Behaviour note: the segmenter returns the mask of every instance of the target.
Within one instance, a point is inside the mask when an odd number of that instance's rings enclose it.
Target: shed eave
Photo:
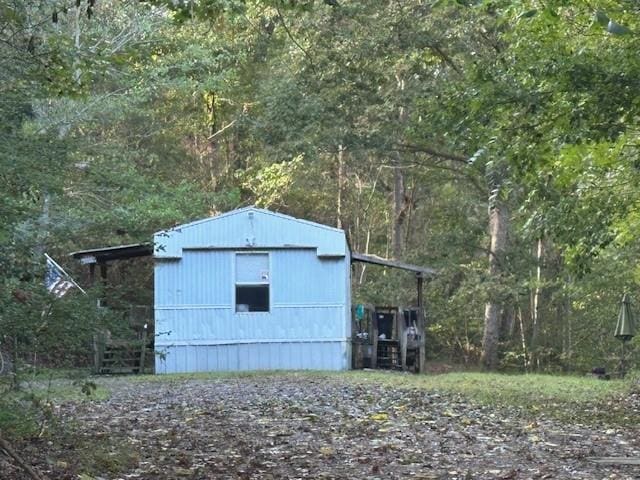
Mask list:
[[[153,255],[153,247],[151,243],[147,242],[142,243],[98,248],[78,251],[70,253],[69,256],[79,260],[84,264],[101,263],[116,260],[122,260],[126,259]]]

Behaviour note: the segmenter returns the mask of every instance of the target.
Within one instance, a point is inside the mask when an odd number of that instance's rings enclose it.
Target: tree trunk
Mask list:
[[[394,258],[399,260],[402,256],[403,248],[403,230],[407,212],[406,205],[405,180],[402,168],[402,159],[398,153],[395,160],[394,172],[393,209],[393,232],[392,249]],[[407,119],[407,110],[404,105],[400,105],[398,111],[398,122],[401,127],[405,124]],[[405,88],[405,82],[403,78],[400,74],[396,74],[397,87],[401,100],[403,96]]]
[[[394,204],[393,227],[393,243],[392,248],[394,259],[401,259],[403,248],[403,228],[406,215],[405,200],[404,175],[398,161],[394,169]]]
[[[512,304],[508,304],[504,306],[502,312],[501,325],[501,331],[503,335],[504,340],[509,341],[513,339],[515,328],[515,315],[516,315],[514,306]]]
[[[343,200],[345,184],[345,175],[344,152],[344,148],[341,143],[338,147],[338,153],[337,157],[338,163],[338,184],[337,207],[337,217],[336,222],[337,228],[344,229],[343,212]]]
[[[522,312],[520,307],[518,305],[518,314],[521,346],[523,354],[523,367],[526,373],[529,371],[529,361],[528,350],[526,342],[526,336]]]
[[[537,240],[536,257],[536,286],[533,294],[532,305],[532,329],[530,345],[531,359],[530,364],[537,368],[539,367],[539,357],[537,353],[537,349],[539,346],[541,322],[542,318],[541,314],[542,276],[543,262],[545,253],[544,242],[542,237]]]
[[[569,370],[572,362],[573,346],[573,337],[571,311],[571,299],[567,290],[563,293],[562,310],[562,317],[564,328],[563,327],[562,355],[566,370]],[[566,281],[567,286],[571,283],[571,280],[569,277]]]
[[[490,254],[488,275],[493,279],[498,278],[502,272],[502,267],[501,263],[507,240],[508,222],[508,211],[506,206],[502,202],[497,202],[489,211]],[[485,307],[484,320],[484,330],[482,344],[481,364],[485,369],[492,370],[498,367],[498,345],[500,334],[502,304],[495,298],[490,298]]]

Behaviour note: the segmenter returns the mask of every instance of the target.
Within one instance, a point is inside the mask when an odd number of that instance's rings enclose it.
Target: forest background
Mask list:
[[[622,293],[638,296],[640,137],[640,6],[635,1],[471,1],[225,0],[122,2],[111,0],[68,1],[0,0],[0,341],[5,351],[39,352],[46,363],[74,363],[85,357],[92,329],[115,319],[95,308],[96,291],[53,300],[42,285],[45,250],[81,278],[81,269],[66,256],[69,252],[91,247],[148,241],[155,230],[252,204],[344,229],[354,250],[436,268],[440,274],[426,286],[430,356],[488,368],[563,371],[615,366],[619,344],[612,336]],[[353,274],[355,302],[410,304],[415,301],[415,282],[409,275],[358,267]],[[109,293],[122,304],[151,302],[151,269],[124,264],[115,270],[128,285]]]

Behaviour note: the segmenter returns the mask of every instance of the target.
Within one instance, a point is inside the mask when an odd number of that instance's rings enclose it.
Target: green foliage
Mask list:
[[[121,314],[97,312],[93,302],[99,292],[52,301],[41,288],[43,250],[58,256],[88,247],[146,241],[159,229],[252,203],[346,229],[352,250],[391,256],[394,225],[402,230],[402,260],[434,267],[441,273],[427,288],[430,353],[473,363],[479,354],[485,302],[498,300],[503,306],[502,365],[520,368],[530,356],[545,359],[528,368],[565,369],[615,364],[611,354],[618,347],[610,336],[622,290],[637,291],[638,223],[638,81],[640,77],[638,9],[628,3],[608,0],[595,6],[582,2],[378,2],[200,1],[98,2],[90,15],[62,5],[23,0],[0,5],[6,24],[0,45],[1,115],[0,146],[0,248],[0,328],[26,351],[48,352],[53,363],[71,364],[85,358],[92,329],[122,323]],[[355,301],[406,305],[416,302],[414,279],[402,273],[356,267],[353,277]],[[501,275],[488,275],[487,208],[502,202],[512,213],[509,247],[501,260]],[[119,308],[151,301],[149,270],[114,269],[136,285],[109,291]],[[394,171],[402,171],[404,186],[399,219],[394,208]],[[537,294],[541,304],[536,336],[532,303]],[[535,246],[541,237],[547,248],[539,266]],[[15,291],[29,293],[28,303],[16,301]],[[50,311],[44,328],[41,314]]]
[[[303,165],[303,156],[300,155],[287,162],[277,163],[270,164],[262,167],[257,163],[246,170],[241,170],[236,173],[240,178],[242,187],[250,191],[254,199],[254,204],[262,208],[272,208],[277,207],[282,204],[282,199],[286,197],[293,184],[294,179]]]

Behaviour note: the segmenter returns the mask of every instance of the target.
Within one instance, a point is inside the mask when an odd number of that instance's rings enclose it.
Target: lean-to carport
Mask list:
[[[373,255],[362,254],[355,252],[351,252],[351,263],[357,262],[404,270],[414,273],[416,278],[417,294],[417,323],[416,327],[420,338],[418,351],[417,366],[419,372],[424,372],[425,368],[425,332],[426,328],[425,321],[423,288],[424,288],[424,279],[428,280],[435,276],[436,271],[430,268],[406,263],[399,261],[387,259]],[[376,368],[376,362],[378,347],[378,333],[376,328],[372,337],[372,367]],[[406,356],[407,342],[406,337],[400,340],[401,351],[401,365],[404,370],[406,367]],[[361,344],[356,340],[354,334],[354,346],[356,351],[352,353],[356,357],[362,354]]]

